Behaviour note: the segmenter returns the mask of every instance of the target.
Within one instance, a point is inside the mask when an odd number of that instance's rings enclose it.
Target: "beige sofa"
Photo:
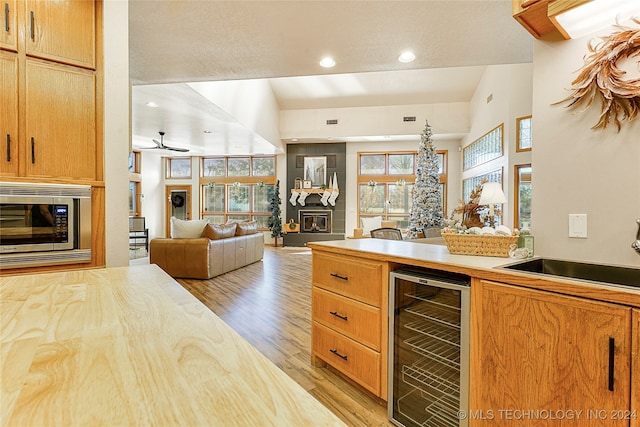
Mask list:
[[[257,230],[255,223],[238,223],[218,226],[207,225],[202,232],[202,237],[186,238],[156,238],[151,240],[149,249],[150,263],[156,264],[173,277],[182,278],[208,279],[253,263],[262,259],[264,252],[264,234]]]

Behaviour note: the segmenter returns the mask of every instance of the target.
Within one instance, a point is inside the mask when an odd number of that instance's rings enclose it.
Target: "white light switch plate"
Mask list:
[[[587,214],[569,214],[569,238],[587,238]]]

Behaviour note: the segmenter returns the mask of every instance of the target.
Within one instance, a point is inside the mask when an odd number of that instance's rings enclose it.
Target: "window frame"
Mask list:
[[[520,175],[520,170],[522,169],[531,168],[530,176],[529,177],[529,182],[531,186],[532,180],[532,163],[526,164],[520,164],[514,165],[514,228],[520,228],[520,186],[521,182]],[[532,219],[530,216],[529,222],[530,227]]]
[[[532,125],[532,115],[523,116],[516,119],[516,152],[524,152],[531,151],[533,146]],[[530,126],[529,126],[531,134],[530,141],[531,147],[521,147],[521,140],[522,140],[520,123],[525,120],[530,120]]]
[[[166,160],[166,174],[165,172],[166,179],[187,180],[192,178],[193,170],[193,161],[192,157],[187,157],[182,156],[178,157],[167,157]],[[189,160],[189,168],[187,176],[173,176],[173,170],[172,163],[179,160]]]
[[[358,227],[361,222],[361,218],[380,216],[386,221],[400,221],[406,218],[410,218],[410,212],[411,206],[409,206],[406,214],[393,213],[389,213],[390,185],[397,185],[401,180],[406,184],[415,185],[418,152],[411,150],[392,150],[394,151],[360,152],[357,153],[357,220]],[[361,211],[361,200],[360,193],[362,185],[369,185],[370,182],[375,182],[375,186],[384,185],[383,195],[384,199],[382,213],[363,214]],[[413,174],[389,174],[389,157],[393,155],[405,155],[408,154],[413,154]],[[361,157],[370,155],[384,155],[385,159],[385,174],[361,174]],[[443,201],[442,205],[445,218],[447,209],[446,205],[448,186],[448,150],[436,150],[437,155],[442,156],[442,171],[439,176]]]
[[[263,223],[265,217],[271,217],[271,212],[258,212],[254,210],[254,202],[255,187],[262,186],[273,186],[275,191],[275,186],[277,179],[277,157],[274,155],[243,155],[239,156],[209,156],[201,157],[200,162],[200,217],[204,219],[211,217],[222,217],[224,222],[241,217],[242,219],[257,220],[261,218]],[[209,185],[224,186],[224,207],[223,211],[205,211],[205,199],[206,189]],[[231,211],[229,208],[229,202],[234,185],[249,186],[249,207],[248,211]],[[228,169],[229,159],[244,158],[249,159],[249,176],[243,176],[229,175]],[[204,163],[206,159],[224,159],[225,163],[225,176],[204,176]],[[273,175],[269,176],[259,175],[254,177],[254,170],[253,163],[256,158],[268,158],[273,159]],[[259,230],[264,231],[268,229],[259,225]]]

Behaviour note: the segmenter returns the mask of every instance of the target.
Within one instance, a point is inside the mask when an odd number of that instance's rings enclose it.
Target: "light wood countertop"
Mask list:
[[[502,282],[536,289],[547,290],[568,295],[615,303],[640,308],[640,288],[635,288],[620,286],[610,286],[593,282],[529,273],[499,268],[522,260],[511,258],[463,255],[454,255],[449,252],[446,246],[438,244],[430,244],[428,239],[420,239],[404,241],[377,239],[350,239],[321,242],[310,242],[307,246],[313,250],[352,256],[404,265],[436,269],[465,274],[477,278]]]
[[[21,427],[53,425],[64,426],[124,425],[261,426],[344,426],[341,421],[170,277],[154,264],[128,267],[36,274],[0,278],[0,425]]]

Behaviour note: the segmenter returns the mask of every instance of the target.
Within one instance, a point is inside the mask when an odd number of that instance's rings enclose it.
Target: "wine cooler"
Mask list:
[[[469,335],[470,281],[468,276],[431,270],[397,270],[390,273],[389,322],[389,375],[388,412],[390,420],[400,426],[450,427],[467,426],[467,421],[460,411],[467,411],[469,395]]]

